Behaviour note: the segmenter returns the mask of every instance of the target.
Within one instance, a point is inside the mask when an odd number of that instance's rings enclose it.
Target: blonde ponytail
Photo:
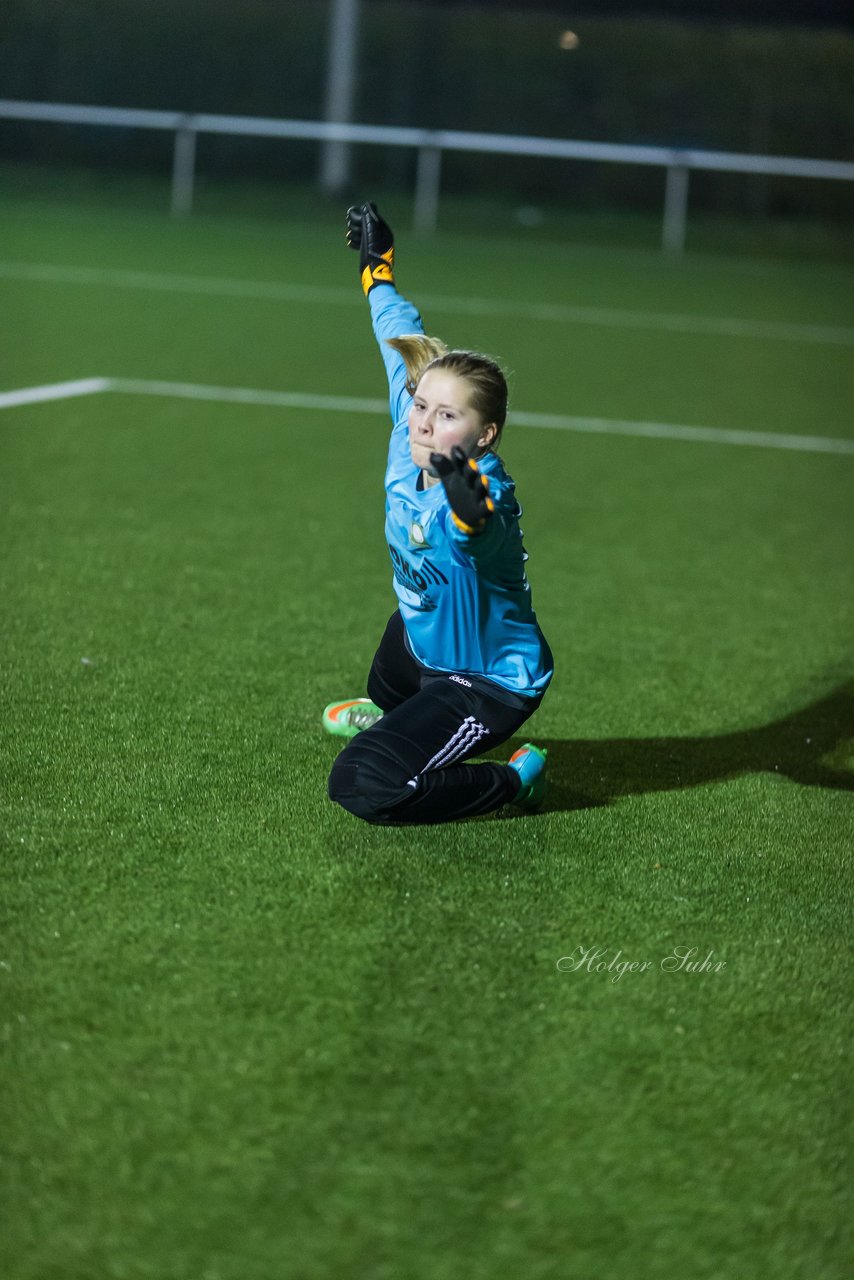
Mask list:
[[[414,393],[421,375],[434,360],[447,354],[449,348],[440,339],[421,334],[412,334],[386,340],[386,344],[396,350],[403,358],[407,375],[406,388],[410,395]]]

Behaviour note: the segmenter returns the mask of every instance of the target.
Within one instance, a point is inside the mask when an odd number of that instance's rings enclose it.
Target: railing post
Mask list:
[[[685,164],[673,163],[667,167],[663,226],[662,235],[662,247],[665,252],[678,256],[684,251],[686,234],[689,176],[689,169]]]
[[[357,47],[361,0],[332,0],[327,60],[327,76],[325,110],[325,120],[330,123],[351,123],[357,89]],[[341,194],[350,179],[352,144],[342,140],[326,140],[321,147],[320,185],[323,190],[332,194]]]
[[[437,225],[441,170],[441,149],[435,145],[422,145],[418,151],[413,224],[415,232],[431,234],[436,230]]]
[[[173,161],[171,210],[174,215],[186,215],[191,212],[193,200],[196,141],[196,131],[193,125],[193,117],[187,115],[176,130]]]

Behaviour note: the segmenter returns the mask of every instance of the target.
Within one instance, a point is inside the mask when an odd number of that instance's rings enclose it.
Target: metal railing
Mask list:
[[[421,232],[433,232],[437,227],[440,193],[442,152],[453,151],[655,166],[666,170],[661,245],[668,253],[680,253],[685,246],[690,170],[854,181],[854,163],[652,146],[628,145],[458,131],[331,123],[211,114],[32,102],[0,99],[0,119],[162,130],[175,133],[172,173],[171,206],[174,214],[187,215],[192,209],[195,174],[196,139],[199,134],[238,135],[324,142],[329,141],[413,148],[418,152],[414,204],[414,228]]]

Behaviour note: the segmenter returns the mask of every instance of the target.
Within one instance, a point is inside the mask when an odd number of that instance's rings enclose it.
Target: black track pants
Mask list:
[[[338,756],[329,778],[329,798],[368,822],[383,824],[436,823],[488,813],[513,800],[520,786],[517,772],[506,765],[489,762],[470,764],[463,762],[490,750],[512,736],[537,708],[539,698],[519,709],[489,695],[481,680],[476,688],[467,678],[438,675],[418,665],[405,646],[402,617],[396,612],[389,622],[372,665],[367,688],[369,697],[386,712],[376,725],[359,733]]]

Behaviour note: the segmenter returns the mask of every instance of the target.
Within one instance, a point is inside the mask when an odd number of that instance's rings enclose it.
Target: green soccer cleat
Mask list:
[[[546,787],[546,767],[547,749],[538,747],[530,743],[526,743],[511,756],[508,766],[518,773],[522,782],[522,788],[511,803],[525,810],[533,810],[540,806],[544,798]]]
[[[329,704],[324,710],[322,720],[325,730],[331,734],[351,738],[364,729],[369,728],[384,716],[382,710],[367,698],[356,698]]]

